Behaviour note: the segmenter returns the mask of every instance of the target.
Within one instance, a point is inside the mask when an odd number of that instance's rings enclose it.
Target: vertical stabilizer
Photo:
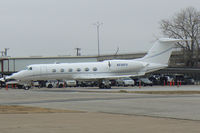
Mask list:
[[[167,65],[171,54],[173,49],[174,48],[176,43],[181,41],[185,41],[187,40],[178,39],[166,38],[162,38],[158,40],[154,43],[154,44],[152,48],[148,51],[147,55],[144,56],[141,60],[145,62],[152,63],[164,64]]]

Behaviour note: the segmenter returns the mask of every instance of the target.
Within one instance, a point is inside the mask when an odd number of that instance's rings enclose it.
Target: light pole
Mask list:
[[[78,52],[82,49],[80,48],[75,48],[76,52],[77,57],[78,56],[81,56],[81,53]]]
[[[94,25],[97,27],[97,36],[98,50],[98,56],[100,56],[100,50],[99,37],[99,29],[101,25],[102,25],[104,24],[97,21]]]

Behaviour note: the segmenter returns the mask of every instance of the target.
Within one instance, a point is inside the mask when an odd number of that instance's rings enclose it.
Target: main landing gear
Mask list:
[[[111,88],[110,81],[108,80],[100,80],[99,83],[99,88],[102,89],[110,89]]]

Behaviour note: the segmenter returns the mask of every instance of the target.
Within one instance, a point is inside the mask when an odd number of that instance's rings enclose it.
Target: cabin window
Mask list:
[[[63,67],[61,70],[60,68],[60,72],[64,72],[64,71]]]
[[[95,67],[94,66],[93,71],[97,71],[97,68]]]
[[[89,71],[89,68],[85,68],[85,71]]]
[[[77,72],[80,72],[82,70],[79,68],[77,68]]]
[[[56,69],[52,69],[52,72],[56,72]]]
[[[71,67],[68,71],[68,72],[72,72],[73,70]]]

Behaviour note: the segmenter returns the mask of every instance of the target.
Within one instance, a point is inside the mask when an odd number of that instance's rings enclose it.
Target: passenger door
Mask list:
[[[46,65],[42,65],[41,67],[40,65],[40,75],[41,77],[46,76],[43,74],[47,73],[47,66]]]

